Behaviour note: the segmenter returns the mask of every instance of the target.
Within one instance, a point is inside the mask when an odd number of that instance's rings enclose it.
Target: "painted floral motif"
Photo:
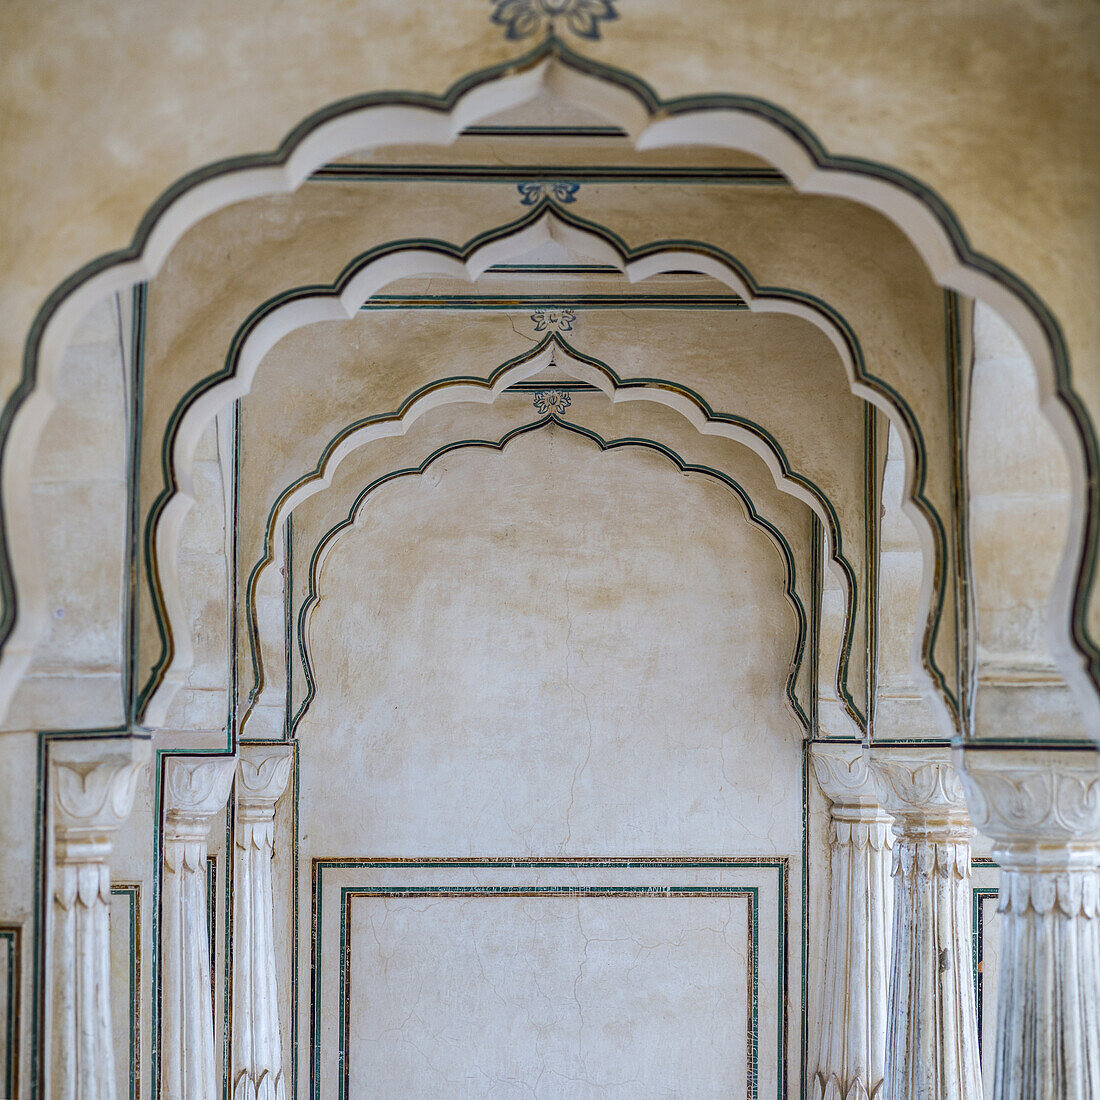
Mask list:
[[[572,332],[576,317],[573,309],[540,309],[531,314],[531,319],[537,332],[553,331],[560,332]]]
[[[579,37],[591,40],[600,39],[600,23],[617,19],[616,0],[489,0],[493,5],[491,22],[505,28],[505,37],[510,40],[519,40],[545,32],[554,34],[561,24]]]
[[[533,400],[534,407],[542,415],[553,415],[560,414],[571,405],[571,399],[568,393],[558,390],[546,390],[535,394]]]
[[[522,205],[533,206],[542,198],[551,196],[557,201],[563,204],[569,204],[576,200],[580,184],[560,181],[551,183],[535,182],[521,183],[517,185]]]

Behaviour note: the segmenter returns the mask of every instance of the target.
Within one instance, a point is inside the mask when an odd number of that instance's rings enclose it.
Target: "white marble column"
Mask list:
[[[271,861],[273,853],[275,804],[287,785],[292,758],[290,744],[241,746],[237,791],[234,878],[233,1016],[232,1044],[233,1100],[285,1100],[286,1086],[283,1071],[276,982]]]
[[[878,1095],[884,1076],[887,1012],[887,987],[892,906],[889,859],[892,840],[889,818],[878,803],[874,784],[860,746],[814,746],[812,759],[819,784],[831,803],[829,832],[830,858],[830,903],[826,945],[824,994],[822,1000],[812,1092],[813,1100],[867,1100]]]
[[[58,1100],[117,1100],[110,993],[110,941],[109,930],[110,876],[109,859],[115,830],[129,817],[138,780],[149,756],[149,741],[129,738],[55,743],[50,749],[52,804],[54,835],[50,1095]]]
[[[214,1056],[214,1024],[211,991],[207,889],[207,834],[212,817],[226,806],[236,766],[235,757],[170,757],[165,764],[163,844],[164,867],[161,912],[162,993],[161,1012],[161,1087],[163,1100],[214,1100],[220,1091]]]
[[[1005,752],[978,748],[959,754],[974,824],[994,841],[993,856],[1001,867],[999,889],[1000,952],[994,1080],[996,1100],[1027,1100],[1046,1096],[1067,1100],[1100,1099],[1100,782],[1095,751],[1022,750]]]
[[[894,924],[883,1100],[981,1100],[982,1094],[971,949],[970,841],[973,834],[962,785],[946,748],[873,749],[869,763],[883,807],[894,819],[893,875],[895,887]]]

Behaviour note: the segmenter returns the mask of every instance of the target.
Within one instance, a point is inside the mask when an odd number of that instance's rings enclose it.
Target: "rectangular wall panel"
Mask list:
[[[141,1089],[140,1055],[141,981],[141,883],[113,883],[111,889],[110,927],[111,967],[111,1002],[112,1020],[115,1036],[115,1070],[119,1096],[139,1100]]]
[[[641,1098],[673,1095],[769,1097],[784,1096],[787,966],[787,867],[784,860],[719,861],[317,861],[314,866],[314,990],[311,1052],[315,1096],[556,1096]]]

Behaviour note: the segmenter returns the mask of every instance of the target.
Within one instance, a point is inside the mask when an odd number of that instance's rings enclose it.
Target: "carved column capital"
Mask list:
[[[205,864],[207,836],[211,817],[224,808],[227,802],[237,762],[234,756],[200,756],[194,757],[172,756],[165,763],[164,788],[164,825],[165,861],[169,871],[176,871],[182,859],[190,869]]]
[[[109,856],[112,834],[129,818],[137,785],[150,755],[149,740],[134,738],[106,739],[55,743],[50,750],[51,780],[56,841],[55,855],[58,863],[103,862]]]
[[[973,832],[962,782],[946,747],[931,746],[922,748],[871,749],[868,762],[882,806],[895,820],[895,831],[898,835],[907,834],[935,833],[944,839],[957,834],[962,839],[969,839]]]
[[[1028,750],[1003,751],[975,749],[956,751],[974,825],[994,841],[994,857],[1001,866],[1022,869],[1068,869],[1074,866],[1095,867],[1100,839],[1100,782],[1096,751]]]
[[[133,738],[106,739],[55,744],[49,749],[52,767],[55,822],[58,829],[114,830],[125,821],[130,813],[138,779],[151,754],[150,743],[147,739]]]
[[[818,744],[813,746],[811,754],[816,778],[824,793],[833,805],[878,805],[878,796],[873,777],[868,766],[868,759],[861,746],[854,744]]]
[[[284,743],[241,746],[239,760],[238,812],[256,812],[270,816],[274,811],[274,805],[286,788],[292,761],[292,746]]]

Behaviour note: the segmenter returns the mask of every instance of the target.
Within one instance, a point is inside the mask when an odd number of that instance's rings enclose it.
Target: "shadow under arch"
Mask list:
[[[318,588],[321,569],[342,532],[355,525],[366,502],[377,489],[397,479],[422,475],[440,458],[460,450],[487,449],[503,454],[508,444],[517,438],[554,425],[591,441],[603,452],[629,447],[643,448],[661,454],[683,473],[696,473],[712,478],[729,489],[738,500],[747,521],[767,534],[784,562],[785,574],[784,596],[794,612],[798,628],[796,646],[785,685],[786,701],[805,732],[810,730],[809,720],[795,693],[795,686],[805,649],[808,627],[807,613],[795,588],[795,564],[792,552],[782,532],[757,512],[750,497],[730,475],[710,467],[685,462],[674,450],[654,440],[635,438],[605,440],[596,432],[551,414],[512,429],[497,440],[461,440],[437,448],[418,466],[392,471],[375,479],[355,497],[347,518],[325,533],[311,554],[309,568],[309,589],[298,613],[297,636],[300,657],[307,684],[306,695],[290,722],[289,737],[293,740],[316,695],[316,678],[309,645],[309,627],[320,598]]]
[[[948,539],[943,520],[924,493],[926,454],[921,425],[896,389],[868,372],[858,338],[842,314],[817,296],[787,287],[760,286],[745,267],[725,250],[694,240],[655,241],[633,248],[607,228],[564,211],[545,198],[519,219],[478,235],[464,245],[418,238],[388,242],[353,259],[330,285],[295,287],[271,298],[252,311],[234,335],[223,370],[196,383],[178,403],[169,420],[161,452],[163,485],[145,522],[144,541],[147,580],[154,602],[162,652],[139,694],[135,713],[148,725],[159,726],[191,660],[189,636],[173,637],[172,624],[184,620],[175,563],[182,523],[194,498],[191,480],[192,455],[203,430],[221,408],[247,393],[265,355],[290,331],[321,321],[349,319],[379,288],[399,278],[439,274],[471,282],[494,265],[550,241],[620,269],[632,283],[663,272],[687,270],[713,278],[736,292],[752,311],[787,314],[805,319],[826,334],[839,356],[852,392],[880,408],[897,426],[912,455],[909,465],[911,516],[921,538],[924,556],[921,619],[925,623],[921,651],[926,697],[940,721],[953,735],[957,729],[957,702],[932,652],[943,608]],[[799,485],[770,443],[757,451],[777,478]],[[836,553],[839,525],[825,512],[818,512],[830,536],[833,559],[843,571],[843,556]],[[861,729],[866,722],[856,706],[844,704]],[[818,507],[811,495],[804,502]]]
[[[775,164],[799,191],[840,196],[873,207],[894,222],[915,246],[937,282],[988,303],[1015,328],[1035,364],[1042,406],[1070,457],[1074,503],[1067,546],[1051,598],[1052,642],[1056,657],[1093,727],[1100,729],[1100,650],[1087,629],[1087,607],[1095,582],[1100,516],[1100,450],[1087,408],[1072,386],[1068,351],[1057,319],[1034,291],[1004,266],[973,250],[958,219],[936,192],[909,175],[868,159],[831,154],[806,126],[780,107],[757,97],[721,93],[663,100],[638,76],[586,59],[552,35],[524,56],[464,77],[443,94],[377,92],[341,100],[302,120],[273,152],[229,158],[188,174],[159,196],[142,219],[129,246],[93,260],[60,284],[43,303],[27,335],[21,380],[0,413],[0,596],[0,707],[5,709],[40,636],[45,614],[42,585],[26,520],[31,513],[26,465],[54,405],[54,376],[69,333],[92,301],[153,275],[183,231],[217,208],[263,194],[293,190],[323,163],[352,151],[385,144],[447,144],[477,121],[530,100],[546,88],[621,125],[638,149],[701,144],[742,149]]]
[[[849,690],[849,668],[860,587],[855,570],[845,554],[842,525],[829,495],[809,478],[793,469],[779,441],[760,425],[745,418],[714,411],[702,397],[687,387],[665,379],[622,379],[607,363],[579,351],[559,334],[548,334],[534,348],[497,366],[485,379],[463,376],[438,380],[410,395],[395,412],[363,418],[345,427],[326,445],[313,469],[286,486],[269,510],[262,555],[251,568],[244,587],[247,631],[253,678],[241,724],[246,725],[265,685],[257,612],[257,591],[266,569],[273,564],[280,531],[296,507],[328,487],[345,457],[377,440],[403,435],[413,423],[434,409],[461,402],[491,403],[509,387],[545,369],[551,362],[578,381],[590,384],[613,402],[642,401],[673,410],[703,437],[722,437],[745,447],[764,461],[778,490],[807,505],[826,529],[832,561],[846,590],[844,638],[835,674],[837,694],[856,727],[866,733],[866,719]],[[735,487],[746,507],[755,512],[743,489]],[[572,430],[585,431],[571,423]]]

